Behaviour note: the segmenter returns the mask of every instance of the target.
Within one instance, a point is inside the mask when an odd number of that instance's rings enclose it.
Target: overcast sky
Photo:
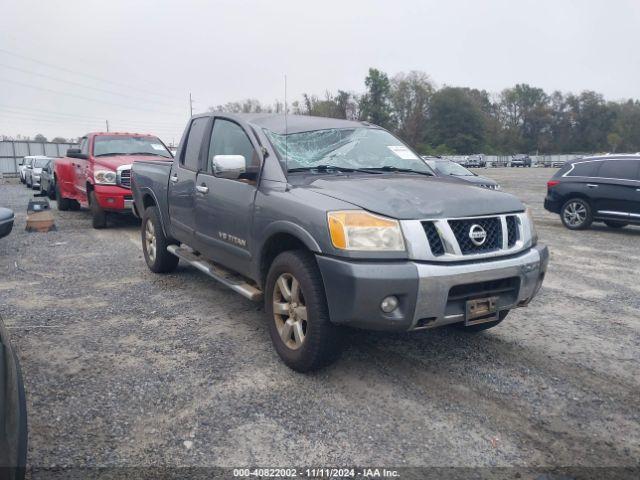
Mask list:
[[[178,141],[188,115],[188,92],[193,92],[195,113],[211,106],[250,97],[269,103],[283,98],[283,74],[287,74],[289,102],[305,92],[322,95],[325,90],[361,91],[368,68],[374,66],[390,74],[422,69],[439,85],[469,86],[495,92],[522,82],[546,89],[578,92],[589,88],[602,93],[609,99],[640,98],[639,0],[404,0],[241,1],[83,0],[45,1],[4,1],[0,9],[0,135],[35,135],[76,137],[90,131],[104,129],[107,118],[112,130],[154,132],[167,142]]]

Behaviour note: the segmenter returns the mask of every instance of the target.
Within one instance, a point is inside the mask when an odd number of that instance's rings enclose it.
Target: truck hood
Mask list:
[[[118,156],[114,156],[94,157],[95,161],[95,164],[115,171],[119,167],[123,165],[128,165],[140,160],[152,160],[163,159],[157,156],[135,155],[120,155]],[[173,159],[167,159],[167,161],[171,161]]]
[[[416,219],[460,217],[490,215],[524,210],[524,205],[513,195],[475,187],[461,180],[455,179],[397,174],[392,175],[350,176],[324,176],[317,178],[307,178],[307,182],[299,187],[308,188],[317,193],[341,200],[379,214],[398,219]]]

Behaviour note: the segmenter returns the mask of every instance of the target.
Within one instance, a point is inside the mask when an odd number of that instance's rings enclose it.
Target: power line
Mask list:
[[[94,102],[102,103],[123,108],[135,110],[143,110],[156,113],[163,113],[167,115],[176,116],[182,116],[177,114],[156,110],[146,108],[134,107],[101,100],[74,94],[45,88],[3,78],[0,78],[0,81],[7,83],[13,84],[34,89],[48,92],[77,98]]]
[[[18,58],[39,64],[39,65],[63,71],[102,82],[137,90],[145,93],[148,95],[166,97],[166,95],[158,94],[151,92],[144,88],[134,86],[119,82],[116,82],[81,72],[76,71],[46,62],[30,57],[24,56],[8,50],[0,48],[0,52]],[[177,97],[170,97],[176,100],[181,100]]]
[[[160,103],[156,100],[142,99],[137,96],[121,93],[85,85],[81,83],[68,80],[20,68],[0,63],[0,67],[10,69],[24,73],[49,79],[60,82],[66,83],[80,87],[112,95],[123,96],[121,97],[132,98],[141,101],[162,105],[173,108],[175,105]]]
[[[0,104],[0,110],[22,114],[26,114],[38,116],[43,116],[57,118],[61,121],[69,119],[84,119],[103,122],[103,117],[97,117],[78,114],[72,114],[39,109],[34,109],[23,107]],[[148,121],[127,119],[129,120],[115,121],[119,123],[138,123],[146,125],[157,125],[171,127],[178,125],[183,125],[183,122],[176,121],[174,122],[159,122],[154,120]],[[28,113],[30,112],[35,112],[32,114]]]

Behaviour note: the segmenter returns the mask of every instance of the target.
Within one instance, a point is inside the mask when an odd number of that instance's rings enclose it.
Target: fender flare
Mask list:
[[[322,253],[322,249],[316,240],[309,232],[299,225],[290,221],[283,220],[279,220],[268,225],[262,232],[261,236],[263,240],[260,244],[259,253],[260,251],[260,256],[267,240],[274,235],[284,233],[289,234],[297,238],[311,251],[317,253]]]
[[[141,200],[144,199],[145,196],[150,195],[153,199],[158,210],[160,218],[162,229],[164,234],[166,238],[172,238],[168,231],[167,226],[167,220],[164,213],[160,203],[155,193],[151,188],[147,187],[141,187],[139,190],[139,196]],[[143,204],[139,210],[138,208],[139,218],[141,219],[144,212]],[[134,196],[134,206],[137,210],[137,206],[135,200],[135,194]]]

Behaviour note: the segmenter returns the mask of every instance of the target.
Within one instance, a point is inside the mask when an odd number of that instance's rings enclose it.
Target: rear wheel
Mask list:
[[[628,222],[614,221],[606,221],[604,222],[608,227],[618,229],[626,227],[629,223]]]
[[[56,185],[55,190],[55,198],[57,202],[57,204],[58,210],[62,211],[66,211],[71,209],[71,205],[72,201],[69,199],[63,197],[61,193],[58,185]]]
[[[560,214],[562,221],[566,228],[573,230],[581,230],[589,228],[593,221],[593,218],[590,204],[585,200],[581,198],[574,198],[569,200],[562,206]]]
[[[107,227],[107,215],[105,211],[101,208],[98,202],[94,191],[89,192],[89,198],[90,208],[92,215],[92,224],[93,228],[97,229],[101,229]]]
[[[324,288],[319,270],[313,256],[308,252],[299,250],[280,253],[273,262],[267,275],[265,297],[265,308],[268,318],[270,336],[277,352],[285,364],[294,370],[304,372],[315,370],[324,366],[334,360],[339,351],[337,326],[331,324]]]
[[[166,248],[172,243],[164,234],[157,207],[151,205],[143,212],[141,227],[141,236],[145,260],[150,270],[156,273],[165,273],[173,271],[177,266],[179,262],[179,258],[169,252]]]

